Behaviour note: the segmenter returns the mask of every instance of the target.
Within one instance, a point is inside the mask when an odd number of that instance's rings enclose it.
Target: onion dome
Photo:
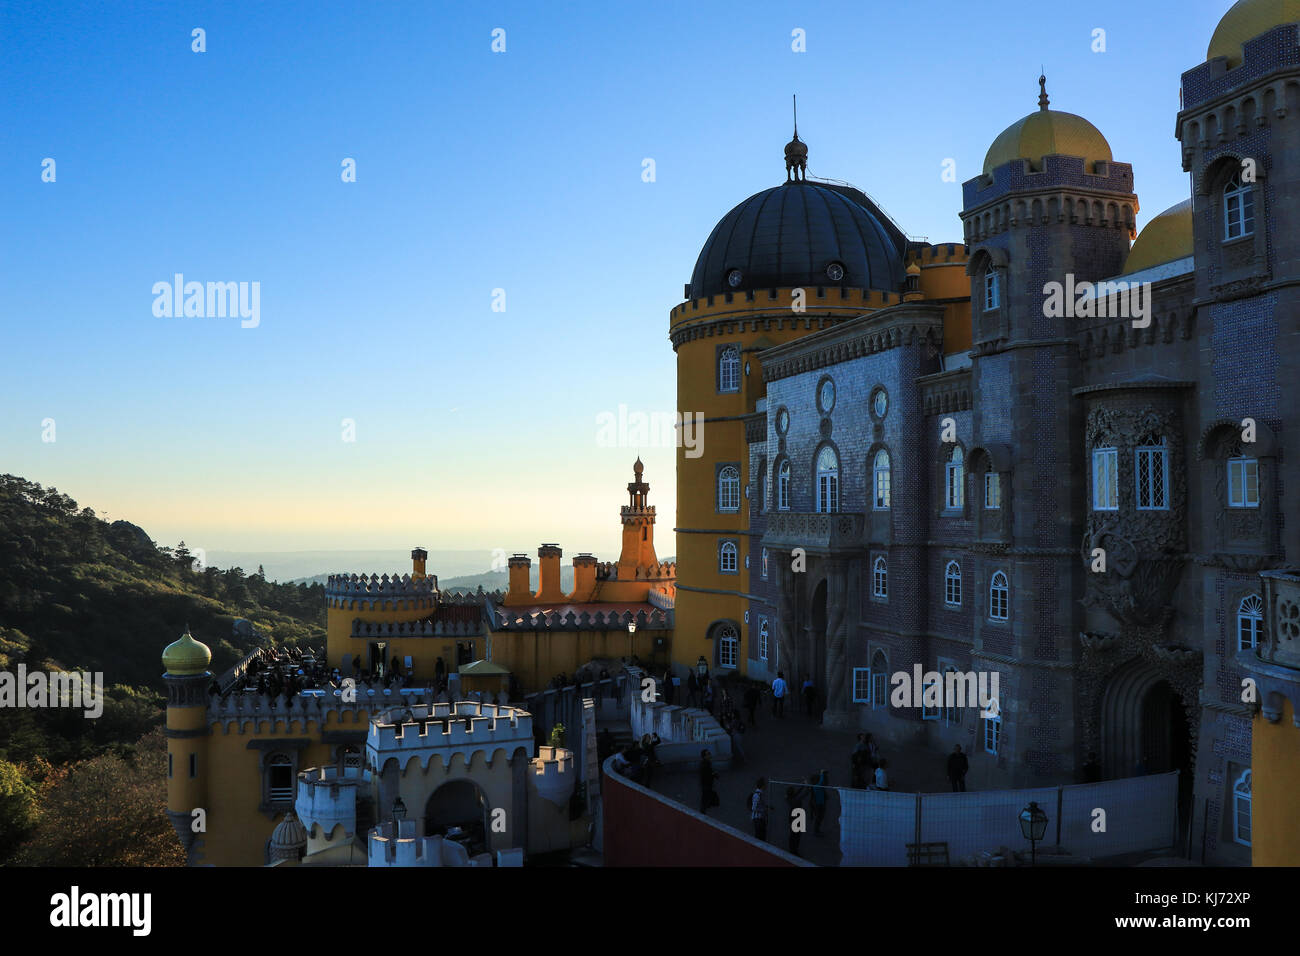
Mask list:
[[[211,662],[212,656],[209,647],[191,637],[188,627],[182,637],[165,648],[162,657],[163,668],[168,675],[185,676],[204,674]]]
[[[1222,56],[1227,57],[1230,69],[1241,64],[1243,53],[1242,46],[1245,42],[1284,24],[1300,21],[1300,0],[1239,0],[1225,14],[1216,28],[1208,47],[1207,61]]]
[[[994,169],[1018,159],[1028,159],[1034,169],[1041,169],[1044,157],[1051,155],[1079,156],[1085,160],[1085,171],[1089,171],[1097,161],[1112,161],[1112,154],[1109,144],[1099,130],[1088,120],[1075,114],[1049,109],[1045,75],[1040,77],[1039,110],[1012,124],[994,140],[987,153],[983,170],[985,175],[990,175]]]
[[[1143,228],[1132,246],[1125,264],[1124,274],[1131,274],[1159,265],[1194,255],[1192,207],[1192,201],[1188,199],[1173,206],[1158,214]]]
[[[307,831],[293,810],[289,810],[273,831],[270,843],[270,862],[285,860],[300,860],[304,854],[308,841]]]

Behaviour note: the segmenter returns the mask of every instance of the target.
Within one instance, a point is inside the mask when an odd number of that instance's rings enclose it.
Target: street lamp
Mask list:
[[[1048,822],[1048,818],[1035,801],[1031,801],[1021,813],[1019,817],[1020,824],[1024,837],[1031,841],[1031,866],[1036,862],[1036,843],[1044,838]]]
[[[400,823],[407,817],[407,809],[403,801],[399,795],[395,800],[393,805],[392,812],[394,827],[394,839],[400,839]]]
[[[708,669],[707,659],[702,654],[698,658],[696,666],[698,676],[703,677],[707,675]]]
[[[627,628],[629,635],[629,660],[634,656],[634,636],[636,629],[636,623],[633,621],[628,621]]]

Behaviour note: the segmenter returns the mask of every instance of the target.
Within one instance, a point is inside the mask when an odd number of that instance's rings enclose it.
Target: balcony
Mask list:
[[[845,512],[828,514],[773,511],[768,513],[767,532],[763,540],[765,546],[775,549],[804,548],[807,553],[818,555],[860,555],[868,546],[868,516],[862,513]],[[886,520],[890,512],[879,512]]]
[[[1282,717],[1284,699],[1292,701],[1293,722],[1300,727],[1300,571],[1289,569],[1261,573],[1264,609],[1264,634],[1259,647],[1238,652],[1236,661],[1256,682],[1261,712],[1267,721],[1276,722]]]

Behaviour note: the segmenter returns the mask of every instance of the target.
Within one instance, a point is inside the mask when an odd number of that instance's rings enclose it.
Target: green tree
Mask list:
[[[34,827],[39,817],[37,792],[19,766],[4,760],[0,760],[0,863],[4,862]]]

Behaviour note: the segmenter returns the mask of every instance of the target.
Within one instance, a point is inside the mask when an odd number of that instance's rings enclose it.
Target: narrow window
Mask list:
[[[1168,489],[1168,454],[1162,438],[1160,444],[1152,444],[1139,447],[1135,453],[1136,497],[1138,510],[1169,510]]]
[[[1000,474],[988,471],[985,475],[984,488],[984,506],[986,510],[997,510],[1001,508]]]
[[[958,562],[952,561],[946,565],[944,579],[945,588],[944,592],[946,605],[956,607],[961,606],[961,570]]]
[[[721,543],[720,552],[720,571],[723,573],[736,573],[738,569],[738,551],[735,543],[729,541]]]
[[[945,505],[948,510],[960,510],[964,505],[964,455],[962,449],[958,446],[954,446],[951,452],[945,468]]]
[[[991,311],[999,308],[1000,294],[998,273],[991,267],[984,275],[984,311]]]
[[[1232,240],[1253,234],[1255,222],[1253,186],[1243,183],[1238,171],[1224,186],[1224,206],[1225,240]]]
[[[1003,572],[999,571],[993,575],[990,585],[990,600],[989,615],[992,620],[1003,621],[1008,620],[1009,600],[1009,588],[1007,576]]]
[[[1238,779],[1233,790],[1233,837],[1235,842],[1247,846],[1252,846],[1251,817],[1252,791],[1252,771],[1246,769]]]
[[[878,510],[886,510],[890,508],[891,483],[890,458],[888,452],[881,448],[876,454],[873,464],[874,488],[874,500],[873,509]]]
[[[738,392],[740,385],[740,362],[738,349],[732,345],[721,350],[719,356],[718,379],[718,392]]]
[[[824,447],[819,454],[817,461],[817,512],[822,513],[838,513],[838,458],[833,448]]]
[[[788,459],[782,461],[779,467],[778,474],[778,510],[789,510],[790,506],[790,463]]]
[[[1237,616],[1239,644],[1239,650],[1246,650],[1258,647],[1262,636],[1263,626],[1263,604],[1261,598],[1256,595],[1247,595],[1239,604]]]
[[[878,556],[873,563],[873,595],[878,598],[886,598],[888,594],[888,575],[886,557]]]
[[[738,511],[740,500],[740,477],[738,468],[731,466],[725,466],[718,471],[718,511],[729,512]]]
[[[1229,506],[1235,508],[1259,508],[1258,460],[1254,459],[1242,458],[1234,458],[1227,461]]]
[[[1118,510],[1118,491],[1117,472],[1118,452],[1116,448],[1098,448],[1093,451],[1092,459],[1093,469],[1093,510]]]

